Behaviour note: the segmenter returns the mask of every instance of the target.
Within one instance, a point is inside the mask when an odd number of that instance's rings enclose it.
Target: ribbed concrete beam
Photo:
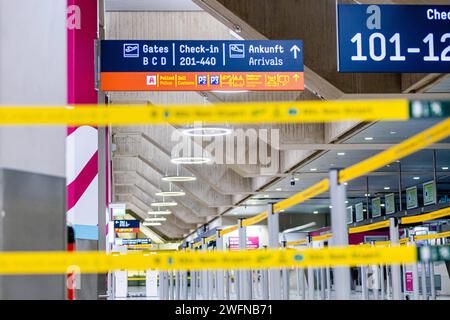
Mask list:
[[[123,177],[128,180],[131,175],[136,177],[131,181],[141,188],[153,194],[157,190],[161,190],[162,183],[161,179],[164,175],[143,163],[139,157],[128,157],[124,158],[113,158],[114,171],[125,172],[122,174],[117,172],[115,176]],[[215,216],[218,214],[217,209],[205,206],[191,197],[183,197],[180,201],[183,205],[195,214],[202,217],[211,216]],[[184,185],[189,183],[173,183],[178,187],[186,191]],[[137,173],[136,174],[130,174],[129,170]]]
[[[170,163],[170,156],[147,140],[142,140],[146,144],[135,143],[133,139],[126,137],[116,137],[115,141],[118,146],[114,156],[130,156],[134,157],[137,153],[140,160],[155,171],[162,175],[165,175],[169,167],[174,165]],[[183,189],[198,201],[206,206],[214,207],[232,205],[230,196],[223,195],[211,188],[208,184],[196,183],[176,183],[176,185]],[[187,173],[181,172],[179,174],[185,174]]]

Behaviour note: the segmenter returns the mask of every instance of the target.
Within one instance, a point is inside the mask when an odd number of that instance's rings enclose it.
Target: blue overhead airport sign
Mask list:
[[[192,41],[102,40],[101,45],[101,65],[100,86],[102,91],[199,91],[262,90],[269,91],[304,90],[303,44],[301,40],[215,41]]]
[[[114,228],[116,233],[132,233],[139,232],[140,225],[140,221],[138,220],[114,220]]]
[[[356,5],[340,4],[338,8],[338,72],[381,72],[426,73],[430,72],[441,73],[450,72],[450,5]]]

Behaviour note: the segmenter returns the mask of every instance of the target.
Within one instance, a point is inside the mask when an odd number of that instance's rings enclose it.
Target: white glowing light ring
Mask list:
[[[223,136],[228,135],[232,133],[232,129],[228,128],[214,127],[199,127],[197,128],[187,128],[182,130],[182,134],[187,136],[200,137],[210,137]]]
[[[167,219],[163,217],[159,217],[157,218],[146,218],[145,221],[150,222],[166,221]]]
[[[206,163],[211,162],[211,160],[210,158],[200,157],[181,157],[177,158],[171,159],[171,162],[175,164],[202,164]]]
[[[146,226],[160,226],[163,224],[156,222],[144,222],[143,225]]]
[[[163,181],[172,182],[184,182],[195,181],[197,178],[193,176],[167,176],[162,178]]]
[[[151,206],[154,207],[164,207],[177,206],[177,203],[173,201],[169,202],[157,202],[151,203]]]
[[[185,192],[179,191],[166,191],[164,192],[158,192],[154,194],[157,196],[166,197],[170,197],[185,196]]]
[[[173,213],[169,210],[162,210],[160,211],[148,211],[148,214],[151,215],[169,215]]]

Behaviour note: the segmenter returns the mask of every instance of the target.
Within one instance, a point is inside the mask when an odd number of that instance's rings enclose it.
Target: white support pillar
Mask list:
[[[422,270],[421,274],[422,292],[422,300],[428,300],[427,288],[426,283],[426,263],[422,262],[421,265],[421,270]]]
[[[279,215],[273,212],[273,205],[269,204],[267,208],[268,216],[268,221],[269,243],[269,248],[274,249],[279,248]],[[280,283],[281,285],[280,269],[276,268],[269,269],[269,288],[270,292],[269,297],[273,300],[281,300],[281,290]]]
[[[402,300],[401,287],[401,273],[399,264],[394,264],[391,266],[392,274],[392,286],[393,300]],[[396,218],[390,218],[390,240],[392,246],[399,246],[399,233],[398,222]]]
[[[333,246],[348,246],[348,234],[346,212],[346,190],[344,184],[339,184],[338,177],[338,170],[331,170],[329,179],[331,202],[331,224],[333,236],[332,242]],[[337,300],[350,300],[350,272],[349,267],[334,267],[334,277],[336,296]]]
[[[361,277],[361,283],[362,287],[361,298],[363,300],[368,300],[368,296],[367,277],[367,268],[366,266],[362,266],[360,267]]]
[[[174,294],[175,290],[174,285],[174,275],[172,270],[170,271],[169,272],[169,290],[170,294],[169,298],[170,300],[174,300]]]
[[[230,270],[225,270],[225,300],[230,300]]]
[[[331,271],[330,267],[326,267],[326,282],[327,286],[326,293],[326,298],[327,300],[331,300],[331,293],[332,289],[331,280]]]
[[[320,278],[321,292],[321,300],[325,300],[326,298],[326,288],[325,290],[326,284],[326,279],[325,268],[320,268],[319,270],[320,274]]]
[[[269,273],[268,269],[262,269],[261,272],[261,296],[262,300],[269,300]],[[267,247],[264,248],[267,249]]]
[[[180,300],[180,295],[181,291],[180,286],[180,273],[179,271],[175,271],[175,300]]]
[[[413,288],[413,300],[418,300],[420,299],[419,286],[419,279],[418,264],[416,263],[414,263],[410,266],[412,266],[412,278],[413,284],[412,282]],[[409,234],[409,244],[407,245],[415,245],[414,235]],[[405,289],[406,291],[406,286]]]
[[[302,268],[297,268],[297,293],[300,299],[300,296],[302,300],[304,300],[306,299],[305,292],[305,284],[304,273],[304,269]]]
[[[217,299],[220,300],[224,300],[224,270],[218,270],[216,274],[217,274]],[[223,251],[223,238],[220,233],[221,229],[217,229],[216,232],[217,232],[216,239],[216,250],[219,251]]]
[[[197,298],[197,271],[191,271],[190,274],[191,279],[190,280],[191,296],[191,300],[196,300]],[[190,248],[192,252],[194,250],[193,245],[193,243],[190,243]]]
[[[432,300],[436,300],[436,290],[435,286],[434,271],[434,264],[431,260],[429,263],[430,279],[430,285],[431,295],[430,299]]]
[[[209,299],[208,294],[208,289],[209,285],[208,280],[208,270],[202,270],[201,272],[200,270],[201,277],[200,282],[201,280],[201,289],[202,299],[205,300]],[[202,238],[202,251],[207,251],[207,245],[206,238]]]
[[[310,267],[307,268],[307,273],[308,291],[308,300],[314,300],[315,298],[315,288],[314,273],[314,269]],[[308,245],[311,249],[312,248],[312,244],[311,242],[312,240],[310,236]]]
[[[384,265],[381,265],[379,266],[380,270],[380,280],[381,296],[381,300],[385,300],[385,278],[384,269]]]
[[[283,270],[282,268],[283,286],[283,299],[285,300],[289,300],[290,296],[290,292],[289,273],[289,268],[284,268]],[[282,241],[282,247],[285,248],[286,248],[286,241]]]
[[[390,265],[386,265],[386,294],[388,301],[391,296],[392,291],[391,288],[391,284],[392,286],[391,280]]]
[[[250,270],[241,270],[238,271],[240,275],[239,286],[240,298],[244,300],[252,300],[252,293],[251,282],[252,280],[250,276]],[[247,244],[246,227],[242,225],[244,218],[240,218],[238,224],[239,222],[239,230],[238,228],[239,236],[239,249],[243,251],[247,250]]]

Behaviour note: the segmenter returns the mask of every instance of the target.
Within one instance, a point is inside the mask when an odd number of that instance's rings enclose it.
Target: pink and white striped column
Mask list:
[[[76,239],[98,240],[98,135],[97,128],[88,126],[72,127],[67,128],[66,151],[67,213],[67,221],[73,225]],[[94,42],[98,37],[98,17],[97,0],[67,0],[68,9],[67,28],[67,39],[68,43],[67,52],[68,104],[98,104],[98,95],[95,89],[94,54]]]

